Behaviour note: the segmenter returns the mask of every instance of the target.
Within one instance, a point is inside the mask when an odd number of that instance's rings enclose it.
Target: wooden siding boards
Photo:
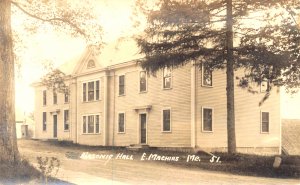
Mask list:
[[[201,69],[197,68],[193,72],[193,65],[189,64],[172,70],[172,89],[163,89],[163,82],[162,71],[157,72],[156,77],[147,75],[147,92],[139,92],[139,74],[142,69],[132,62],[109,67],[105,70],[100,69],[97,62],[95,72],[91,69],[87,70],[78,69],[70,81],[70,102],[65,105],[63,94],[58,94],[58,104],[53,106],[52,94],[48,89],[47,94],[47,106],[42,106],[42,92],[47,87],[36,86],[35,93],[36,138],[44,139],[53,138],[53,121],[50,112],[59,109],[58,118],[58,140],[71,140],[76,143],[90,145],[127,146],[131,144],[140,144],[140,136],[139,113],[147,113],[147,144],[154,147],[189,147],[194,146],[202,148],[227,148],[226,88],[226,75],[224,70],[213,71],[213,87],[203,87],[201,83],[202,74]],[[261,107],[257,105],[263,97],[264,93],[252,94],[236,86],[235,91],[236,133],[238,150],[244,151],[248,148],[278,148],[277,154],[280,146],[280,99],[277,89],[273,89],[270,96]],[[82,82],[100,80],[100,101],[82,102]],[[100,134],[82,134],[82,115],[100,114]],[[202,132],[202,107],[208,107],[213,109],[213,132]],[[162,132],[162,111],[166,108],[171,108],[171,132]],[[261,111],[270,112],[270,124],[269,133],[261,133]],[[67,133],[63,129],[63,112],[66,108],[70,110],[70,129]],[[125,112],[125,133],[118,133],[118,112]],[[125,95],[119,96],[119,75],[125,75]],[[108,132],[104,135],[105,113],[104,92],[107,88],[107,117],[106,123]],[[42,131],[42,112],[47,112],[47,132]],[[192,126],[193,106],[195,110],[195,129]],[[236,76],[243,73],[242,69],[236,72]],[[146,106],[151,106],[151,110],[145,110]],[[107,76],[107,87],[105,85],[106,74]],[[85,66],[86,58],[81,65]],[[84,75],[77,71],[82,70]],[[195,95],[190,91],[195,90]],[[107,140],[103,139],[106,134]]]

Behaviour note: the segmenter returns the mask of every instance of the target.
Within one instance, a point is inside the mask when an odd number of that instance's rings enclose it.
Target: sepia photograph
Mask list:
[[[300,0],[0,0],[0,185],[95,185],[110,184],[117,185],[146,184],[250,185],[300,185]]]

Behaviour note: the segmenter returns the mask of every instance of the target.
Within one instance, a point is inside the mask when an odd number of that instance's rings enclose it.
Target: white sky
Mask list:
[[[22,66],[17,79],[16,80],[16,108],[19,115],[25,112],[28,113],[34,111],[34,91],[30,84],[40,79],[45,73],[44,67],[41,61],[50,60],[54,62],[55,66],[58,66],[78,55],[82,53],[85,47],[85,42],[79,39],[75,39],[65,35],[50,32],[48,33],[41,33],[31,36],[27,41],[29,40],[28,49],[25,50],[25,54],[22,59]],[[133,24],[130,18],[132,11],[133,0],[97,0],[97,6],[100,15],[101,13],[100,22],[104,29],[104,38],[106,42],[117,40],[120,36],[128,36],[133,30],[132,26]],[[281,102],[282,118],[287,118],[300,119],[300,93],[293,96],[287,95],[282,90]]]

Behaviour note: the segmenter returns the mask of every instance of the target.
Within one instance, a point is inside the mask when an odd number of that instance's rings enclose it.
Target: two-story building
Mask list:
[[[188,64],[182,67],[174,69],[166,68],[158,72],[155,77],[148,74],[137,64],[136,60],[118,61],[111,63],[93,55],[87,48],[81,58],[76,61],[73,66],[69,65],[69,72],[66,81],[70,89],[70,94],[56,94],[39,83],[34,84],[35,90],[35,102],[36,138],[41,139],[57,138],[59,140],[67,140],[86,145],[117,146],[128,146],[134,144],[145,144],[153,147],[190,148],[198,147],[210,151],[226,151],[227,143],[226,98],[226,72],[222,70],[210,71],[204,64],[201,69],[192,64]],[[235,93],[236,137],[238,151],[249,153],[279,154],[281,150],[281,140],[280,97],[278,88],[273,90],[270,97],[259,107],[259,103],[264,95],[264,86],[257,87],[258,93],[254,94],[236,86]],[[242,69],[235,74],[242,74]]]

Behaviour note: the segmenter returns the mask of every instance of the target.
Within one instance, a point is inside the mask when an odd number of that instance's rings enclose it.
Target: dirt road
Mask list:
[[[210,184],[223,185],[231,184],[264,185],[268,184],[271,185],[296,184],[300,185],[300,181],[297,179],[282,179],[272,178],[254,177],[234,175],[217,172],[207,171],[196,169],[191,169],[180,167],[176,167],[168,164],[149,161],[143,161],[140,159],[132,158],[132,156],[124,156],[127,153],[123,153],[123,156],[119,156],[120,159],[116,159],[118,154],[108,150],[92,150],[82,147],[65,147],[53,145],[46,142],[30,140],[19,140],[18,143],[20,151],[24,158],[35,164],[37,163],[36,157],[39,156],[57,157],[61,162],[61,166],[56,177],[63,180],[76,184],[173,184],[202,184],[206,185]],[[109,156],[113,156],[111,160]]]

